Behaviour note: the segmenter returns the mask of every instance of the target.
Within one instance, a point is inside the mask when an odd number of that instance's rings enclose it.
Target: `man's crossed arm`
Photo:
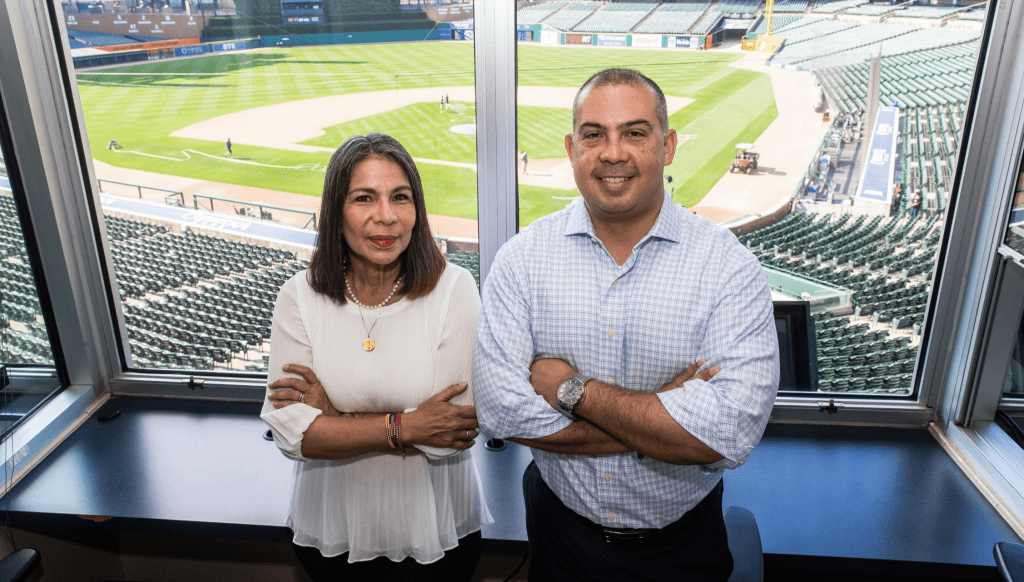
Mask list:
[[[656,393],[635,392],[591,379],[586,385],[586,396],[575,408],[574,413],[579,418],[560,431],[545,437],[534,439],[509,439],[516,442],[546,451],[565,454],[609,454],[635,451],[660,461],[673,464],[708,464],[721,460],[722,456],[680,426],[663,406]],[[557,410],[556,392],[560,383],[577,372],[570,365],[559,359],[541,359],[532,363],[530,381],[535,391]],[[678,388],[691,379],[709,380],[720,370],[713,366],[697,374],[706,361],[702,360],[689,367],[659,389],[658,393]]]

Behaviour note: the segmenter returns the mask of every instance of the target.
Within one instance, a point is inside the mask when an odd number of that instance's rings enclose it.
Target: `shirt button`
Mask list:
[[[611,476],[609,475],[605,475],[603,478],[605,482],[610,482],[611,480]]]
[[[614,331],[612,330],[608,330],[607,333],[607,337],[611,338],[614,337]]]
[[[615,521],[616,516],[615,515],[614,513],[610,513],[607,518],[611,521]]]
[[[614,379],[610,377],[606,380],[606,382],[607,384],[612,385],[614,384]]]
[[[592,237],[591,239],[590,239],[592,243],[596,244],[597,243],[597,239]]]

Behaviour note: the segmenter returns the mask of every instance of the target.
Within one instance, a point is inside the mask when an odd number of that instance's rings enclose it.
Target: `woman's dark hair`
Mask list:
[[[371,157],[381,157],[395,162],[402,168],[411,186],[416,215],[409,245],[402,255],[400,271],[403,281],[400,291],[412,299],[426,295],[434,289],[446,266],[446,261],[434,241],[429,228],[421,179],[411,155],[396,139],[382,133],[370,133],[365,136],[353,136],[340,145],[333,155],[326,171],[317,241],[309,265],[307,279],[314,291],[326,295],[341,305],[346,302],[344,277],[349,255],[349,247],[345,238],[343,211],[355,165]]]

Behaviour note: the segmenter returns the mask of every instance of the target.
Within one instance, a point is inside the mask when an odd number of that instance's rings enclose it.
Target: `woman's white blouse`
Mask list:
[[[414,300],[402,299],[384,308],[374,326],[378,311],[359,310],[351,300],[342,306],[311,290],[303,270],[283,284],[274,309],[268,383],[293,374],[282,373],[281,366],[290,363],[306,365],[316,373],[333,405],[346,413],[412,410],[434,394],[460,381],[471,382],[472,347],[480,301],[472,274],[459,266],[448,264],[436,288],[429,295]],[[385,556],[396,562],[411,556],[419,563],[435,562],[462,537],[492,522],[471,453],[434,448],[431,455],[398,456],[374,452],[343,460],[305,459],[301,452],[303,434],[321,411],[298,403],[276,410],[266,398],[261,416],[267,422],[282,453],[297,461],[288,525],[294,532],[294,544],[319,548],[327,558],[349,552],[350,563]],[[369,326],[377,347],[371,353],[361,349]],[[472,386],[452,403],[473,404]],[[386,438],[382,419],[379,438]]]

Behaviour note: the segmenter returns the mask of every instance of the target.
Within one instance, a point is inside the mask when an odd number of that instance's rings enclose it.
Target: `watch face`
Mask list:
[[[567,387],[566,394],[566,400],[575,404],[581,397],[583,390],[583,385],[579,381],[574,378]]]
[[[574,376],[562,382],[558,388],[557,397],[561,404],[570,410],[580,399],[583,393],[584,387],[584,383]]]

